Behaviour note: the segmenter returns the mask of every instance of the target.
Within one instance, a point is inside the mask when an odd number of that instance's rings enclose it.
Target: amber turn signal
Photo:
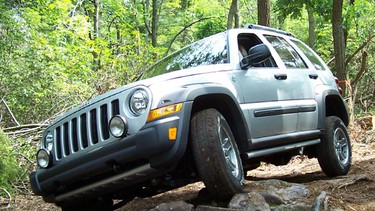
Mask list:
[[[172,141],[176,140],[177,136],[177,128],[175,127],[171,127],[173,128],[169,128],[169,140]]]
[[[178,103],[178,104],[169,105],[164,107],[158,108],[150,111],[147,118],[147,121],[151,121],[168,115],[179,112],[182,108],[182,103]]]

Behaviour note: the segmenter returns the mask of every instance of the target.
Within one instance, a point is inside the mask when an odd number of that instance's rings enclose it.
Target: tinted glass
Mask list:
[[[228,63],[227,52],[227,48],[226,33],[222,33],[215,35],[199,41],[188,46],[168,56],[157,63],[142,75],[141,79],[149,78],[158,75],[178,70],[185,69],[202,65],[207,65]]]
[[[316,70],[325,70],[325,68],[323,64],[319,58],[317,56],[310,48],[300,41],[296,40],[293,40],[293,42],[306,56],[314,66]]]
[[[306,64],[304,62],[300,56],[286,40],[280,37],[270,36],[266,36],[267,40],[270,42],[277,52],[281,58],[287,68],[307,68]]]

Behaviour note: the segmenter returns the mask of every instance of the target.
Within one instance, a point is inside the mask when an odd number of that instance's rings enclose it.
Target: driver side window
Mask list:
[[[237,40],[238,38],[238,52],[240,60],[240,61],[248,55],[249,50],[253,47],[263,43],[255,34],[239,34]],[[277,65],[272,56],[270,58],[265,61],[255,65],[252,67],[277,67]]]

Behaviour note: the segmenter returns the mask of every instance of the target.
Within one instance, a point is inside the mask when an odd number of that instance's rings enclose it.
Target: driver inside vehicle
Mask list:
[[[247,51],[243,45],[239,45],[239,56],[240,60],[241,60],[248,55]]]

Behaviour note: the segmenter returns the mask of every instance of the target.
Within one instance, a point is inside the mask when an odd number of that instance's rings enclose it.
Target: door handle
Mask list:
[[[287,74],[274,74],[274,77],[278,80],[286,80],[287,78]]]
[[[317,79],[318,78],[318,74],[309,74],[309,78],[312,79]]]

